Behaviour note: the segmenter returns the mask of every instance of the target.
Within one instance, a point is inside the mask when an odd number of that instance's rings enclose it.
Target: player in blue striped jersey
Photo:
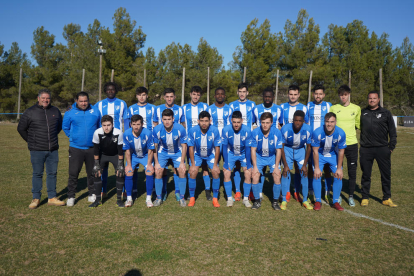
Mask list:
[[[189,173],[190,175],[188,183],[189,187],[190,199],[188,206],[193,207],[195,202],[196,177],[198,173],[200,166],[204,164],[210,168],[213,176],[213,207],[220,207],[218,200],[218,195],[220,184],[220,180],[219,176],[220,172],[218,165],[220,154],[220,150],[221,138],[218,129],[210,124],[211,115],[206,111],[202,111],[199,115],[198,125],[191,128],[188,134],[188,141],[190,165]],[[207,169],[207,178],[209,173]],[[211,182],[209,178],[207,182]]]
[[[274,183],[273,188],[273,198],[272,206],[274,210],[280,210],[278,200],[281,189],[281,177],[280,166],[282,142],[282,136],[280,131],[273,126],[273,115],[269,112],[263,112],[260,118],[261,126],[254,129],[252,133],[251,156],[253,168],[252,171],[252,188],[255,199],[252,209],[258,209],[261,205],[260,194],[262,191],[259,184],[260,176],[264,174],[263,169],[269,166],[271,175],[272,174]]]
[[[342,168],[346,143],[346,136],[344,131],[340,128],[336,126],[336,115],[331,112],[325,115],[325,125],[315,130],[312,135],[312,142],[314,166],[314,189],[316,201],[315,203],[314,210],[320,210],[321,206],[321,178],[322,174],[321,170],[325,164],[328,164],[332,172],[334,172],[333,187],[333,208],[340,211],[344,211],[339,202],[342,186],[342,182],[343,172]]]
[[[251,153],[250,149],[251,141],[251,130],[243,124],[243,118],[240,111],[234,111],[231,120],[232,124],[227,126],[223,130],[222,137],[224,164],[223,163],[224,176],[224,186],[227,196],[227,207],[233,207],[231,173],[235,166],[236,162],[239,162],[243,168],[245,181],[243,185],[244,193],[243,204],[249,203],[246,207],[250,204],[248,198],[251,188]],[[240,191],[240,182],[235,182],[236,190]]]
[[[323,85],[318,84],[314,86],[313,91],[314,101],[308,103],[307,107],[309,115],[309,125],[311,126],[311,130],[313,131],[320,127],[324,125],[324,117],[329,111],[332,104],[328,102],[323,101],[325,94],[325,89]],[[330,171],[329,166],[326,165],[324,168],[325,178],[325,198],[328,203],[329,201],[328,195],[331,190],[332,180]],[[308,170],[309,192],[310,195],[313,195],[313,167],[312,163],[313,159],[311,154],[309,161]]]
[[[138,87],[136,90],[136,97],[138,101],[137,103],[133,105],[128,108],[128,120],[130,120],[133,115],[138,115],[142,116],[143,120],[143,127],[151,131],[153,130],[153,119],[155,114],[156,106],[153,105],[147,102],[148,96],[148,89],[144,87]],[[129,128],[129,124],[125,124],[125,129]]]
[[[162,123],[156,126],[153,131],[153,141],[157,152],[154,154],[155,172],[156,177],[155,182],[155,187],[157,198],[152,205],[157,206],[162,205],[162,194],[163,182],[162,177],[165,169],[169,161],[173,163],[175,174],[178,174],[178,180],[180,199],[180,206],[185,207],[186,203],[184,197],[186,190],[186,181],[185,172],[186,174],[185,158],[187,150],[187,138],[185,128],[181,125],[177,123],[174,123],[174,112],[170,109],[165,109],[162,113]]]
[[[126,175],[125,180],[125,188],[127,195],[127,200],[124,207],[131,207],[133,202],[132,195],[134,170],[138,169],[140,164],[144,166],[146,177],[146,192],[147,190],[146,207],[152,207],[153,205],[151,199],[154,179],[153,176],[154,172],[153,163],[154,145],[152,136],[152,132],[148,129],[143,127],[143,116],[136,114],[131,116],[131,128],[125,131],[123,135],[123,149],[125,152],[125,158],[126,162],[125,171]]]
[[[302,186],[303,204],[304,207],[309,210],[313,209],[309,202],[307,201],[308,189],[307,169],[306,166],[311,153],[311,131],[310,126],[304,123],[305,113],[301,110],[297,110],[294,114],[294,119],[292,124],[285,125],[281,128],[283,144],[282,159],[284,167],[282,177],[282,192],[283,200],[280,209],[285,210],[287,205],[286,194],[289,188],[290,180],[290,171],[293,167],[294,162],[296,162],[300,170],[301,182]],[[300,198],[299,191],[300,186],[297,190],[297,197]]]
[[[226,95],[225,92],[224,88],[220,87],[218,87],[215,91],[215,103],[209,106],[208,109],[209,114],[210,113],[211,117],[211,121],[212,125],[218,128],[220,135],[222,135],[222,131],[225,126],[230,125],[230,118],[232,111],[229,105],[225,104]]]
[[[127,105],[123,100],[116,98],[116,94],[118,93],[118,88],[115,82],[107,82],[104,86],[104,91],[107,96],[107,98],[95,104],[100,113],[102,118],[105,115],[110,115],[113,119],[114,126],[113,127],[123,131],[125,120],[128,124],[127,118],[128,120]],[[106,198],[107,186],[108,166],[103,168],[102,177],[102,198]]]

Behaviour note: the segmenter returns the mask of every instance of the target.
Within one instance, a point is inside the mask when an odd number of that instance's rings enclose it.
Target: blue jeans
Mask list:
[[[46,181],[48,197],[50,199],[56,197],[57,168],[59,159],[58,154],[58,150],[52,151],[30,151],[32,167],[33,168],[32,183],[32,189],[33,199],[41,199],[42,180],[45,164],[46,166],[46,172],[47,176]]]

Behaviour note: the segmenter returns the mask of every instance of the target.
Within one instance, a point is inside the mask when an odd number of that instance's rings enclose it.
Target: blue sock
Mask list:
[[[168,180],[168,176],[164,176],[162,177],[163,185],[162,189],[163,193],[166,193],[167,191]]]
[[[250,183],[245,183],[244,181],[243,186],[244,197],[248,197],[252,188],[252,184]],[[260,192],[260,185],[259,187],[259,194]],[[259,195],[259,197],[257,199],[261,197]],[[258,183],[257,185],[259,185]]]
[[[155,181],[155,187],[157,198],[157,199],[161,199],[162,190],[163,184],[163,180],[161,179],[156,178]]]
[[[253,184],[252,186],[253,194],[255,198],[255,199],[259,199],[260,197],[260,184]]]
[[[260,198],[260,193],[264,192],[263,191],[264,184],[265,180],[265,176],[263,174],[260,179],[260,180],[259,184],[258,184],[260,188],[259,196]]]
[[[184,176],[184,178],[179,178],[177,175],[178,180],[178,184],[180,192],[180,198],[183,199],[186,191],[186,186],[187,180]]]
[[[210,176],[208,175],[204,176],[203,177],[203,178],[205,186],[205,190],[209,190],[211,189],[210,180]]]
[[[132,194],[133,180],[133,176],[125,176],[125,188],[127,195],[127,196],[131,196]]]
[[[189,178],[188,182],[189,190],[190,197],[194,197],[195,195],[196,183],[196,179]]]
[[[152,195],[154,180],[154,176],[152,175],[147,175],[146,178],[146,190],[147,196],[151,196]]]
[[[234,180],[235,188],[236,192],[240,192],[240,184],[241,180],[240,171],[234,171]]]
[[[307,201],[308,195],[308,178],[304,176],[301,176],[302,192],[303,197],[303,201]]]
[[[315,199],[316,202],[321,202],[321,178],[317,179],[313,179],[313,184]]]
[[[224,186],[227,197],[232,197],[232,182],[230,181],[226,182],[224,182]]]
[[[273,187],[273,198],[276,200],[278,200],[280,194],[281,188],[282,185],[280,184],[274,184]]]
[[[286,201],[286,195],[289,190],[290,184],[290,174],[288,171],[287,177],[284,177],[282,174],[282,180],[281,178],[282,186],[282,193],[283,201]]]
[[[133,183],[132,190],[132,194],[136,194],[137,193],[137,189],[138,173],[136,172],[134,172],[133,177]]]
[[[333,183],[333,203],[339,202],[338,201],[339,199],[341,194],[342,186],[342,180],[340,180],[336,178],[334,178]]]
[[[295,192],[298,193],[300,192],[301,188],[301,175],[296,173],[294,175],[294,182]]]
[[[218,179],[213,179],[212,183],[213,193],[213,197],[216,198],[218,197],[218,195],[220,187],[220,178],[216,178]]]
[[[328,177],[327,179],[325,176],[325,191],[328,192],[332,191],[332,177]]]
[[[107,193],[107,187],[108,171],[108,167],[104,167],[101,175],[102,183],[102,191],[103,193]]]
[[[180,190],[179,179],[178,175],[174,174],[174,179],[175,189],[175,193],[180,193]]]

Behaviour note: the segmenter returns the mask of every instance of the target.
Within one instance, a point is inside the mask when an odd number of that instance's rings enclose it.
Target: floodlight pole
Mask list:
[[[98,45],[100,45],[100,49],[99,47],[98,52],[100,55],[100,62],[99,79],[99,101],[101,101],[102,79],[102,57],[105,52],[106,54],[106,50],[104,49],[103,48],[101,39],[98,39]]]

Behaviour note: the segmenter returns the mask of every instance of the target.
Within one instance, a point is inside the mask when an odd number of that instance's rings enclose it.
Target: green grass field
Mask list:
[[[94,275],[232,275],[349,275],[353,274],[374,275],[414,275],[414,233],[344,212],[338,212],[324,204],[320,212],[306,210],[293,200],[288,205],[288,211],[274,211],[269,200],[272,196],[270,184],[265,182],[265,197],[262,207],[257,212],[246,208],[238,201],[233,208],[226,208],[221,186],[220,208],[213,208],[211,203],[205,200],[201,176],[197,190],[198,198],[194,208],[181,208],[174,198],[172,178],[169,184],[169,197],[163,205],[149,209],[145,208],[145,193],[144,174],[140,171],[139,197],[132,208],[118,209],[115,205],[114,177],[110,177],[110,197],[100,208],[88,209],[85,171],[80,176],[77,197],[77,204],[73,207],[52,207],[47,205],[45,181],[43,189],[42,204],[37,210],[29,210],[28,206],[32,198],[31,189],[31,171],[30,155],[26,144],[17,133],[15,124],[1,124],[0,187],[0,274],[9,275]],[[398,128],[398,145],[392,156],[392,200],[400,206],[393,209],[380,204],[382,196],[378,167],[374,164],[370,205],[366,208],[358,206],[351,209],[347,203],[347,180],[344,181],[342,206],[347,210],[414,230],[414,211],[413,190],[414,130]],[[68,139],[62,132],[60,136],[60,158],[57,189],[59,198],[66,201],[66,189],[68,174]],[[360,190],[358,185],[355,197],[360,202]],[[362,173],[358,171],[358,184]]]

